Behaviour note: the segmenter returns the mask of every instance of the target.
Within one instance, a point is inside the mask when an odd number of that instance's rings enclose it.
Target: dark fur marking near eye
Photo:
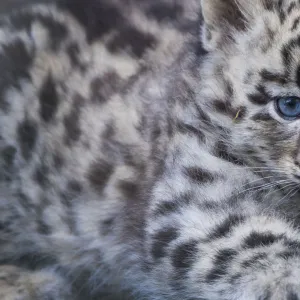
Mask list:
[[[55,114],[58,108],[59,102],[59,97],[57,93],[56,87],[52,77],[50,73],[46,79],[42,86],[42,87],[39,93],[40,111],[40,115],[42,119],[46,122],[47,122],[51,121]]]
[[[89,181],[92,187],[97,191],[101,193],[102,193],[110,178],[113,173],[114,169],[113,165],[102,159],[100,159],[97,161],[92,163],[90,167],[89,171],[87,175]]]
[[[184,133],[196,135],[199,139],[199,141],[203,142],[205,138],[205,134],[199,129],[189,124],[184,123],[182,122],[177,124],[177,130],[178,128],[179,132]]]
[[[172,254],[172,263],[175,268],[183,275],[187,273],[192,266],[196,258],[198,251],[197,246],[199,242],[195,240],[194,240],[187,242],[178,246],[177,247]]]
[[[273,119],[272,116],[268,113],[258,113],[254,115],[250,118],[254,121],[261,121],[263,122],[274,121],[274,117]]]
[[[293,31],[297,29],[300,22],[300,17],[297,17],[294,21],[294,22],[291,28],[291,31]]]
[[[233,118],[236,114],[237,113],[234,109],[233,111],[231,104],[229,102],[225,102],[221,100],[216,100],[212,102],[216,111],[223,114],[227,114],[231,117]]]
[[[248,99],[249,99],[251,103],[258,105],[265,105],[269,103],[272,99],[271,96],[268,95],[264,87],[262,86],[257,86],[256,88],[257,90],[258,91],[252,94],[248,95]]]
[[[209,172],[205,170],[195,167],[187,167],[189,168],[185,168],[184,173],[187,176],[191,179],[192,179],[193,182],[202,184],[212,182],[214,179],[213,175]]]
[[[206,114],[200,106],[196,104],[197,114],[198,112],[198,117],[199,119],[204,121],[210,123],[211,121],[210,117]]]
[[[228,149],[227,145],[222,141],[219,141],[216,145],[214,150],[215,150],[214,152],[216,156],[224,160],[236,165],[244,165],[244,162],[240,159],[239,158],[234,156]]]
[[[112,72],[108,72],[101,77],[97,77],[91,82],[92,100],[101,104],[107,102],[109,99],[113,94],[118,92],[118,89],[120,85],[121,81],[120,77],[118,76],[116,72],[110,71]]]
[[[154,3],[147,9],[146,14],[148,17],[153,18],[159,22],[168,22],[178,20],[178,18],[182,15],[183,11],[183,10],[182,6],[177,3]]]
[[[154,36],[149,33],[139,31],[139,30],[133,27],[125,27],[116,35],[112,41],[108,43],[107,48],[113,53],[127,51],[132,54],[137,58],[141,58],[148,49],[155,47],[157,42]]]
[[[17,132],[18,141],[21,149],[21,152],[25,160],[27,160],[31,158],[32,152],[35,146],[38,134],[37,128],[37,124],[33,121],[29,119],[25,119],[23,122],[18,125]]]
[[[296,82],[299,88],[300,86],[300,65],[298,65],[297,69],[296,78]]]
[[[271,233],[266,233],[252,232],[244,241],[244,248],[249,248],[264,247],[269,246],[282,239],[282,237]]]
[[[250,267],[254,267],[252,266],[257,263],[261,260],[267,258],[267,254],[265,253],[260,253],[256,254],[252,257],[248,259],[243,262],[242,261],[242,266],[246,268]]]
[[[269,71],[265,69],[263,70],[262,70],[260,74],[263,80],[280,84],[280,85],[284,85],[284,84],[288,83],[288,81],[286,77],[286,75],[282,74],[274,73]]]
[[[177,229],[170,227],[169,228],[165,228],[158,232],[153,236],[153,242],[151,252],[152,255],[155,260],[159,259],[165,256],[166,254],[166,250],[171,242],[178,238],[179,234]]]
[[[0,90],[0,109],[6,112],[9,110],[9,104],[5,98],[4,95],[8,87],[14,87],[20,90],[20,86],[19,82],[22,79],[30,80],[29,70],[30,64],[31,66],[33,56],[29,52],[26,47],[23,41],[19,40],[15,40],[7,45],[2,45],[2,50],[0,54],[0,67],[1,71]]]
[[[283,46],[281,50],[281,54],[284,66],[285,66],[288,71],[288,67],[289,69],[293,60],[292,57],[292,52],[295,48],[299,46],[300,38],[300,37],[297,38],[293,39],[288,42],[288,43]]]
[[[290,14],[291,14],[291,13],[296,7],[296,3],[294,2],[292,2],[289,6],[287,10],[287,13]]]
[[[126,21],[117,7],[109,1],[91,1],[87,6],[85,1],[79,0],[63,0],[58,2],[58,5],[64,9],[68,10],[79,22],[85,29],[88,41],[91,43],[96,39],[100,39],[101,37],[115,29],[121,28],[126,25]]]
[[[81,133],[80,124],[80,115],[82,106],[84,102],[84,100],[80,95],[76,95],[73,101],[72,108],[68,115],[66,115],[63,121],[65,128],[66,132],[65,133],[65,141],[66,145],[71,146],[73,143],[78,141],[80,137]]]
[[[221,238],[225,237],[236,227],[242,223],[245,219],[243,216],[239,215],[230,215],[230,216],[226,218],[223,222],[217,225],[211,232],[208,236],[208,240],[212,240]]]
[[[213,261],[214,265],[213,269],[207,274],[206,279],[207,283],[213,282],[219,279],[227,274],[227,268],[238,253],[236,250],[232,249],[225,249],[218,251],[218,252]]]
[[[230,102],[228,101],[216,100],[212,102],[216,111],[222,114],[226,114],[227,115],[231,118],[235,118],[235,120],[242,120],[246,114],[246,109],[245,107],[233,108]]]

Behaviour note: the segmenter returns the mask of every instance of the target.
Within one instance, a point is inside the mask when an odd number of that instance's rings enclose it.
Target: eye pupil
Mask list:
[[[300,98],[294,97],[285,97],[281,98],[278,98],[277,101],[277,109],[280,114],[284,119],[293,120],[300,117]]]

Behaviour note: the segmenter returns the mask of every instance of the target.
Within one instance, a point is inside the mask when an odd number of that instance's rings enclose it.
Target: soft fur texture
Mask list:
[[[274,98],[281,96],[300,96],[300,37],[300,3],[290,0],[202,0],[149,0],[60,0],[42,4],[32,4],[1,18],[0,27],[0,298],[7,300],[58,299],[104,299],[108,296],[155,300],[300,300],[300,250],[298,189],[300,182],[300,120],[286,121],[275,111]]]

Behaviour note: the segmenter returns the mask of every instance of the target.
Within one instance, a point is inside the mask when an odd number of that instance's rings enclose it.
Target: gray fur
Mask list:
[[[157,300],[167,299],[230,300],[300,300],[300,251],[298,190],[299,186],[299,120],[288,122],[281,119],[274,108],[273,98],[282,95],[300,96],[298,74],[299,45],[298,40],[300,5],[294,1],[240,0],[236,1],[202,0],[177,1],[167,0],[59,0],[52,3],[30,5],[2,17],[0,24],[0,298],[7,300],[52,299],[102,299],[109,296]]]

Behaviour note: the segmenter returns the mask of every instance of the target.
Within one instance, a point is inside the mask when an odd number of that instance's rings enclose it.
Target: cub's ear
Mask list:
[[[209,51],[213,50],[230,41],[236,31],[241,31],[246,29],[250,20],[254,18],[256,13],[260,8],[263,0],[201,0],[202,12],[204,21],[202,33],[202,38],[203,46]]]

